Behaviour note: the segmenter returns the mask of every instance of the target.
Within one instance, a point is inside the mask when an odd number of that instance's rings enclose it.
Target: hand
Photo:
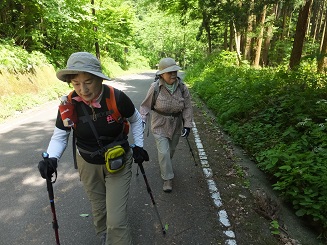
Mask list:
[[[188,137],[190,132],[190,128],[186,127],[185,126],[182,130],[182,132],[181,136],[184,137]]]
[[[51,179],[52,175],[56,172],[57,166],[57,159],[55,158],[45,158],[45,159],[39,162],[38,167],[40,173],[43,179],[48,179],[46,178]]]
[[[133,153],[134,162],[140,164],[144,162],[145,161],[149,161],[149,156],[146,150],[145,150],[141,147],[137,146],[133,146],[135,147],[132,147]]]
[[[146,122],[144,121],[142,121],[142,126],[143,132],[144,134],[144,130],[146,126]]]

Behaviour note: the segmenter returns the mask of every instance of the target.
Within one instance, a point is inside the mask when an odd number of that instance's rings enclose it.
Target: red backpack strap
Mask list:
[[[114,88],[112,86],[106,85],[109,87],[110,93],[109,98],[106,98],[106,102],[108,109],[109,110],[113,110],[113,112],[112,116],[116,122],[122,122],[122,118],[120,113],[117,107],[114,91]]]
[[[106,85],[109,87],[110,93],[109,98],[106,98],[106,102],[108,109],[109,110],[113,110],[113,112],[112,116],[115,121],[119,123],[123,123],[124,124],[124,128],[123,130],[126,135],[128,134],[129,130],[129,124],[127,120],[121,116],[121,115],[117,107],[117,105],[115,97],[114,89],[112,86]]]
[[[74,91],[72,91],[68,94],[67,98],[69,103],[72,103],[72,95]]]

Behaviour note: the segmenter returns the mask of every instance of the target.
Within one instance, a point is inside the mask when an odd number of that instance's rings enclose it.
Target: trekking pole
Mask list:
[[[137,164],[136,176],[140,175],[139,174],[139,166]]]
[[[52,183],[55,183],[51,181],[52,175],[50,176],[48,176],[47,172],[48,166],[46,166],[46,177],[47,189],[50,202],[51,209],[53,218],[53,222],[52,222],[55,233],[56,245],[60,245],[58,229],[59,228],[56,216],[55,206],[54,201],[54,196]],[[48,159],[49,155],[48,153],[44,152],[42,155],[43,159],[46,160]],[[47,163],[48,165],[48,161],[44,161]]]
[[[195,157],[193,153],[193,151],[190,144],[187,136],[185,137],[189,147],[191,153],[194,160],[195,166],[197,166],[198,165],[196,161]]]
[[[161,229],[164,236],[166,233],[166,231],[162,223],[157,207],[153,197],[151,189],[147,180],[147,178],[145,174],[145,173],[142,163],[138,163],[138,165],[143,176],[147,189],[148,192],[151,198],[156,213],[161,226]]]

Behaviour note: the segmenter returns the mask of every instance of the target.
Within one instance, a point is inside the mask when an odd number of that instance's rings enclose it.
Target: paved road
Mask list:
[[[58,102],[50,102],[20,115],[0,125],[0,193],[1,197],[0,206],[0,245],[28,245],[55,244],[54,232],[52,228],[52,216],[47,193],[45,180],[40,177],[37,168],[38,162],[41,158],[41,154],[46,148],[52,133],[56,115]],[[194,167],[194,162],[185,139],[181,139],[174,158],[175,176],[173,193],[164,193],[158,167],[156,150],[151,133],[145,139],[145,148],[149,153],[151,160],[143,165],[163,224],[167,228],[167,233],[163,237],[159,220],[154,209],[141,174],[137,175],[137,165],[134,165],[129,204],[129,217],[131,224],[134,244],[146,245],[183,244],[225,244],[226,238],[217,218],[217,210],[210,193],[200,165]],[[71,141],[59,164],[57,181],[54,185],[55,204],[59,226],[59,237],[62,245],[89,245],[98,244],[98,239],[95,235],[90,207],[77,172],[73,167],[72,158]],[[149,72],[137,75],[126,76],[110,83],[127,93],[138,108],[154,78],[154,73]],[[189,138],[191,145],[195,147],[193,135]]]

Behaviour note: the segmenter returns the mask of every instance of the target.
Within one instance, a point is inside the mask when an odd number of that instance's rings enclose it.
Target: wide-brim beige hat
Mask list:
[[[160,70],[155,73],[158,75],[160,75],[164,73],[176,71],[183,69],[181,67],[177,65],[175,60],[171,58],[167,57],[168,58],[162,58],[159,62],[158,69]]]
[[[67,75],[76,74],[83,72],[89,73],[104,79],[105,80],[111,80],[111,79],[102,73],[101,65],[99,60],[92,54],[87,52],[76,52],[71,55],[68,60],[66,68],[58,71],[56,75],[58,79],[65,82],[69,82],[67,78],[66,79]]]

